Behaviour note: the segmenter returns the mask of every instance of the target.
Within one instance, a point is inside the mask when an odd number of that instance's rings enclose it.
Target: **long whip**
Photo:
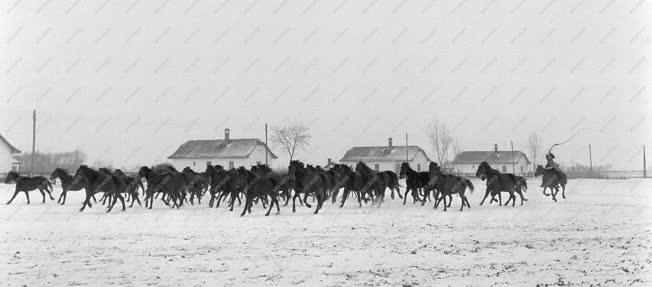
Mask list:
[[[565,141],[558,143],[553,144],[550,148],[548,152],[549,153],[551,153],[552,149],[557,146],[565,144],[572,140],[582,129],[579,129],[581,130],[576,131],[572,136]]]

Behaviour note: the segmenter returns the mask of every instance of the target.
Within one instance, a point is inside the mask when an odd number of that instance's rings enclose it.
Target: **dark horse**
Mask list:
[[[476,176],[486,181],[486,192],[480,204],[481,206],[490,193],[492,196],[492,201],[495,194],[501,195],[499,193],[504,191],[509,193],[510,197],[504,205],[507,206],[511,200],[514,207],[516,199],[514,193],[519,193],[521,200],[521,205],[523,205],[523,201],[527,201],[523,196],[522,191],[527,189],[527,184],[524,178],[515,175],[510,173],[502,173],[495,169],[494,169],[485,161],[480,164],[476,172]]]
[[[55,200],[54,199],[51,194],[52,188],[50,181],[46,178],[41,176],[31,177],[22,176],[14,171],[10,171],[7,176],[4,182],[8,184],[13,181],[16,183],[15,187],[15,191],[12,197],[6,204],[10,204],[12,202],[19,192],[24,192],[27,200],[27,204],[31,203],[27,192],[38,189],[43,197],[43,203],[45,203],[45,193],[47,192],[51,200]]]
[[[567,183],[567,180],[565,176],[561,175],[553,169],[547,169],[540,165],[538,165],[535,174],[535,178],[542,175],[543,189],[543,193],[546,197],[550,195],[546,193],[546,188],[550,188],[551,190],[552,199],[557,202],[556,196],[559,191],[560,184],[562,188],[562,196],[565,200],[565,187]]]
[[[72,175],[69,174],[66,169],[60,168],[56,168],[50,176],[50,180],[55,180],[59,178],[61,182],[62,192],[57,202],[64,206],[67,196],[68,191],[78,191],[84,189],[85,185],[84,183],[79,181],[75,182]],[[97,202],[93,194],[92,198],[93,198],[94,202]]]
[[[419,193],[419,189],[429,188],[430,174],[429,172],[418,172],[412,169],[406,161],[401,164],[400,172],[399,174],[400,178],[406,178],[406,185],[407,185],[403,199],[403,203],[405,206],[407,197],[409,191],[412,191],[413,205],[417,200],[421,201],[422,206],[426,203],[425,199],[420,198]]]
[[[341,202],[339,207],[342,208],[351,192],[355,193],[358,197],[359,207],[362,207],[362,203],[363,197],[360,193],[364,185],[363,181],[362,176],[359,172],[353,171],[348,165],[342,164],[334,164],[333,169],[338,175],[338,179],[336,183],[336,187],[340,187],[340,186],[344,188]],[[336,188],[336,193],[333,194],[333,200],[335,201],[337,196],[337,192],[340,188]]]
[[[280,209],[278,199],[278,195],[279,185],[277,180],[269,174],[256,173],[241,167],[238,170],[247,183],[244,188],[245,194],[245,206],[240,216],[244,216],[247,212],[251,213],[251,209],[254,199],[258,198],[264,201],[268,197],[272,198],[268,210],[265,216],[268,216],[275,204],[277,210],[276,214],[280,214]]]
[[[302,162],[296,160],[292,160],[288,168],[289,183],[295,191],[295,195],[293,197],[293,214],[296,210],[295,200],[303,193],[304,195],[311,194],[317,199],[317,205],[313,214],[317,214],[324,204],[322,203],[326,200],[327,184],[327,180],[324,174],[319,172],[311,172],[306,168]],[[308,208],[312,208],[306,201],[304,196],[304,203]]]
[[[158,192],[163,194],[162,201],[169,206],[169,200],[173,203],[171,207],[179,208],[183,203],[183,196],[186,186],[186,177],[171,166],[167,165],[159,165],[152,168],[145,166],[141,167],[138,173],[139,177],[143,177],[147,182],[147,188],[145,192],[145,206],[152,210],[154,197]]]
[[[109,207],[107,212],[110,212],[115,204],[117,199],[120,199],[122,206],[122,211],[126,210],[124,199],[121,193],[125,187],[124,181],[120,178],[116,176],[107,174],[103,172],[97,171],[85,165],[81,165],[76,172],[73,180],[85,182],[85,186],[86,196],[82,206],[79,211],[82,212],[86,206],[92,207],[90,200],[93,195],[99,192],[104,192],[109,198],[113,197],[113,201],[109,203]]]
[[[431,176],[430,182],[437,188],[437,193],[435,196],[435,204],[432,208],[436,208],[442,199],[444,202],[444,211],[446,211],[448,206],[446,200],[447,198],[451,198],[452,194],[458,194],[461,201],[460,211],[462,211],[465,205],[469,208],[471,208],[465,193],[468,186],[471,193],[474,191],[474,187],[471,181],[462,177],[450,174],[444,174],[438,166],[434,166],[431,172]],[[437,194],[441,194],[442,195],[438,198]]]
[[[361,196],[366,196],[364,195],[369,194],[372,199],[372,206],[377,204],[379,208],[384,200],[385,191],[388,186],[387,185],[388,181],[384,177],[383,173],[378,173],[373,170],[369,167],[363,162],[359,161],[356,165],[355,171],[360,173],[362,180],[364,184],[359,191]]]

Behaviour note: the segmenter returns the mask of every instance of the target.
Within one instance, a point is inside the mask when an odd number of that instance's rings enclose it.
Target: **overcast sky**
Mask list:
[[[63,151],[81,147],[92,160],[102,158],[118,167],[161,162],[186,140],[223,138],[223,128],[231,128],[232,138],[257,137],[264,139],[264,123],[278,124],[297,119],[309,125],[313,136],[311,149],[298,155],[302,159],[319,163],[330,157],[338,160],[350,146],[384,145],[391,136],[396,144],[403,144],[405,131],[409,133],[410,143],[422,146],[434,158],[424,132],[427,122],[436,118],[453,127],[465,150],[490,150],[494,143],[507,150],[512,139],[516,149],[526,150],[527,136],[535,130],[542,135],[546,147],[581,131],[571,142],[555,150],[561,163],[588,162],[587,144],[593,144],[594,165],[609,163],[620,169],[641,169],[641,145],[652,146],[650,111],[651,4],[646,1],[538,1],[526,0],[504,1],[487,0],[477,1],[357,1],[349,0],[319,1],[176,1],[172,0],[98,1],[32,1],[10,0],[0,5],[0,133],[23,151],[31,151],[31,110],[38,109],[37,147],[42,151]]]

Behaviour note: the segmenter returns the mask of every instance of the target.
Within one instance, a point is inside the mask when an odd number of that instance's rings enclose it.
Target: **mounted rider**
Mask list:
[[[566,176],[561,169],[559,164],[554,161],[555,156],[551,153],[552,148],[551,148],[548,153],[545,157],[546,157],[547,162],[545,166],[545,169],[552,170],[556,171],[561,179],[566,177]],[[540,187],[544,187],[544,183],[542,183]]]

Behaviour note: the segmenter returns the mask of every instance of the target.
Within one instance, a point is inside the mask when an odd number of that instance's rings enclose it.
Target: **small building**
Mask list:
[[[531,164],[526,155],[520,151],[498,151],[498,145],[494,145],[494,151],[464,151],[458,154],[451,164],[453,172],[469,176],[474,176],[480,163],[484,161],[488,162],[491,166],[493,168],[505,173],[514,173],[518,175],[527,175],[531,172],[530,169]],[[514,169],[511,168],[513,164]]]
[[[348,150],[339,162],[354,167],[360,161],[364,162],[371,168],[378,171],[390,170],[399,173],[401,164],[407,161],[414,170],[419,171],[427,171],[430,160],[423,149],[418,146],[394,146],[390,137],[386,146],[377,146],[355,147]]]
[[[227,169],[242,166],[249,168],[252,165],[261,164],[265,164],[265,155],[267,152],[267,161],[269,166],[273,166],[274,161],[278,158],[266,145],[264,142],[256,138],[234,139],[230,139],[230,129],[225,129],[224,139],[204,140],[190,140],[181,145],[173,154],[168,157],[177,170],[181,170],[187,166],[198,172],[204,171],[207,164],[220,165]]]
[[[4,173],[10,171],[20,171],[20,163],[14,156],[22,152],[15,147],[7,140],[0,134],[0,173]]]

